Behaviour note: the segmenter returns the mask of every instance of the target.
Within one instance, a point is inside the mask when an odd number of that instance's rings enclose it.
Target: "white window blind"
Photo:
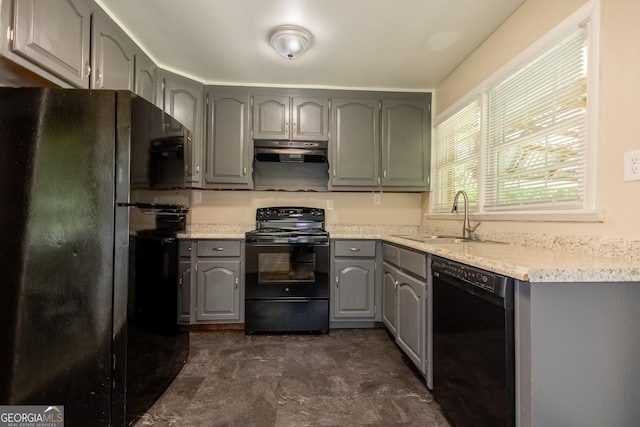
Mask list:
[[[478,208],[479,182],[480,172],[481,116],[481,104],[479,100],[474,100],[435,128],[435,184],[434,199],[432,207],[433,212],[450,212],[454,199],[455,193],[459,190],[465,190],[469,198],[469,209],[475,212]]]
[[[587,27],[581,27],[514,74],[489,90],[488,97],[486,178],[484,196],[484,210],[489,211],[552,209],[580,209],[584,205],[587,145],[586,131],[587,121],[586,99],[587,95]]]

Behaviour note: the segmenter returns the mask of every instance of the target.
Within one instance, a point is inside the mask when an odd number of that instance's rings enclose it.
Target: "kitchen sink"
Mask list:
[[[469,243],[481,243],[504,244],[504,242],[459,237],[460,236],[442,235],[395,235],[392,237],[396,237],[415,241],[424,243],[435,244],[446,244]]]

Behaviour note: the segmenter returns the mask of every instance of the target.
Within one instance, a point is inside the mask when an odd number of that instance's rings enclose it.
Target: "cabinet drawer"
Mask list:
[[[189,257],[191,256],[192,248],[192,241],[190,240],[180,240],[179,243],[179,256],[182,257]]]
[[[348,241],[335,241],[335,257],[375,257],[376,247],[376,241],[358,240],[350,240]]]
[[[399,265],[405,270],[424,278],[426,278],[427,274],[427,258],[425,253],[412,251],[402,248],[398,248],[399,254]]]
[[[383,256],[383,260],[398,266],[399,260],[399,247],[384,243],[382,248]]]
[[[204,257],[213,256],[217,257],[230,256],[236,257],[240,256],[240,250],[241,242],[236,240],[202,240],[197,242],[197,253],[198,257]]]

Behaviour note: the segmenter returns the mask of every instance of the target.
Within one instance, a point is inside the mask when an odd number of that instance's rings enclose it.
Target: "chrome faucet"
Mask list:
[[[464,208],[464,216],[463,227],[462,238],[472,238],[472,234],[477,228],[481,224],[478,222],[475,226],[471,227],[468,212],[468,197],[465,191],[461,190],[455,194],[454,202],[452,207],[451,212],[458,212],[458,199],[461,194],[464,200],[465,207]]]

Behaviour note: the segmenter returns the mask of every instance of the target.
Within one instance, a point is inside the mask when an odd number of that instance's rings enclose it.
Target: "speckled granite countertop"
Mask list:
[[[640,263],[635,256],[637,245],[623,245],[624,249],[617,257],[605,256],[597,251],[601,249],[611,252],[611,246],[579,252],[540,247],[527,247],[515,244],[501,244],[472,242],[466,243],[423,243],[395,236],[425,234],[424,230],[417,226],[327,226],[332,239],[379,239],[439,256],[518,279],[533,282],[616,282],[627,281],[640,282]],[[252,225],[198,225],[189,232],[180,234],[178,238],[207,239],[243,239],[245,232],[254,229]],[[484,239],[506,241],[503,239],[494,239],[482,236]]]

